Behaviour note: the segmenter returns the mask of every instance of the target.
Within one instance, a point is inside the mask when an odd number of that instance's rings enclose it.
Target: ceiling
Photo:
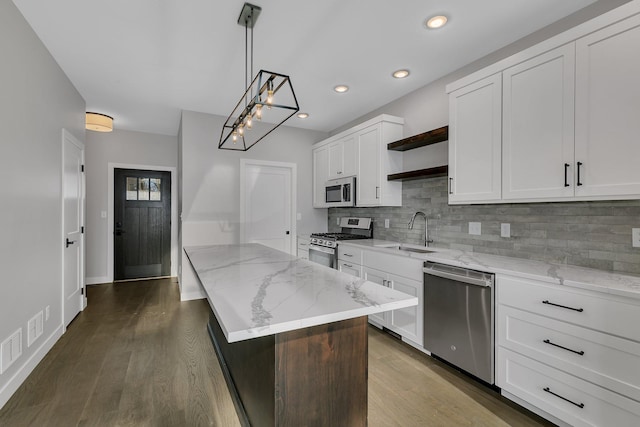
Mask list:
[[[286,125],[315,130],[330,131],[439,78],[471,62],[590,4],[596,0],[324,0],[315,2],[296,0],[253,0],[263,9],[254,29],[254,75],[260,68],[290,75],[302,111],[311,116],[304,120],[292,117]],[[245,91],[244,60],[245,30],[237,22],[244,0],[112,0],[107,2],[92,0],[13,0],[22,13],[86,101],[87,110],[113,115],[116,128],[171,135],[177,135],[181,109],[227,116]],[[425,19],[436,14],[448,15],[449,23],[440,30],[427,30],[424,24]],[[403,80],[391,78],[391,72],[407,67],[412,73]],[[332,90],[337,84],[347,84],[351,89],[340,95]]]

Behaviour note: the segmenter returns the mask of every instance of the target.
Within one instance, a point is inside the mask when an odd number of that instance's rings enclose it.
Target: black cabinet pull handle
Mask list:
[[[583,351],[577,351],[563,346],[552,342],[548,339],[544,339],[543,342],[550,345],[563,349],[567,351],[575,353],[582,356],[583,355],[586,353]]]
[[[67,238],[66,237],[65,247],[67,248],[71,245],[75,243],[77,241],[71,241]]]
[[[570,186],[568,182],[568,170],[570,166],[570,164],[569,163],[565,163],[564,166],[564,187],[568,187]]]
[[[576,403],[562,396],[551,391],[549,387],[547,387],[543,388],[544,391],[553,395],[580,408],[584,408],[585,407],[584,403]]]
[[[353,268],[353,265],[345,263],[343,265],[349,268]]]
[[[577,186],[581,186],[583,185],[581,181],[580,173],[581,167],[584,164],[581,162],[577,162]]]
[[[452,187],[453,178],[450,177],[449,180],[449,194],[453,194]]]
[[[556,304],[551,302],[547,300],[545,300],[541,303],[553,306],[567,309],[579,312],[583,312],[585,310],[582,308],[575,308],[567,306]]]

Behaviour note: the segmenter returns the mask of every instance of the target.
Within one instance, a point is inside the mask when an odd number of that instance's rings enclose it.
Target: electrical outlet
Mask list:
[[[101,211],[101,219],[106,219],[107,217],[107,211]]]
[[[340,218],[338,218],[340,217],[336,218],[336,225],[338,225],[339,227],[340,223]]]
[[[389,219],[385,219],[384,224],[385,228],[389,228],[390,224],[390,220]]]
[[[48,306],[50,305],[46,306],[45,311],[45,321],[48,321],[50,316],[50,306]]]
[[[632,228],[632,247],[640,247],[640,228]]]
[[[510,232],[510,224],[508,223],[502,223],[501,226],[501,237],[505,238],[509,238],[511,237]]]
[[[297,221],[301,221],[302,219],[302,215],[301,213],[297,213],[296,217]]]
[[[481,235],[481,223],[479,222],[469,222],[469,234],[472,235]]]

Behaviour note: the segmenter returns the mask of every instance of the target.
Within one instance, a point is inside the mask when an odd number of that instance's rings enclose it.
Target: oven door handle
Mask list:
[[[435,276],[455,281],[461,282],[472,285],[484,287],[491,287],[491,283],[484,280],[450,273],[429,268],[423,268],[423,272],[426,274]]]
[[[336,254],[335,253],[335,249],[327,248],[324,247],[311,244],[309,246],[309,250],[312,251],[317,251],[332,255]]]

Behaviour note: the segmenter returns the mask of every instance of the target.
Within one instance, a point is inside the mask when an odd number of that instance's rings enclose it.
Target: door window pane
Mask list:
[[[138,200],[149,200],[149,178],[139,178],[138,183]]]
[[[161,200],[161,179],[159,178],[151,178],[150,181],[150,200],[154,201],[158,201]]]
[[[138,200],[138,179],[135,177],[127,177],[126,180],[126,200]]]

